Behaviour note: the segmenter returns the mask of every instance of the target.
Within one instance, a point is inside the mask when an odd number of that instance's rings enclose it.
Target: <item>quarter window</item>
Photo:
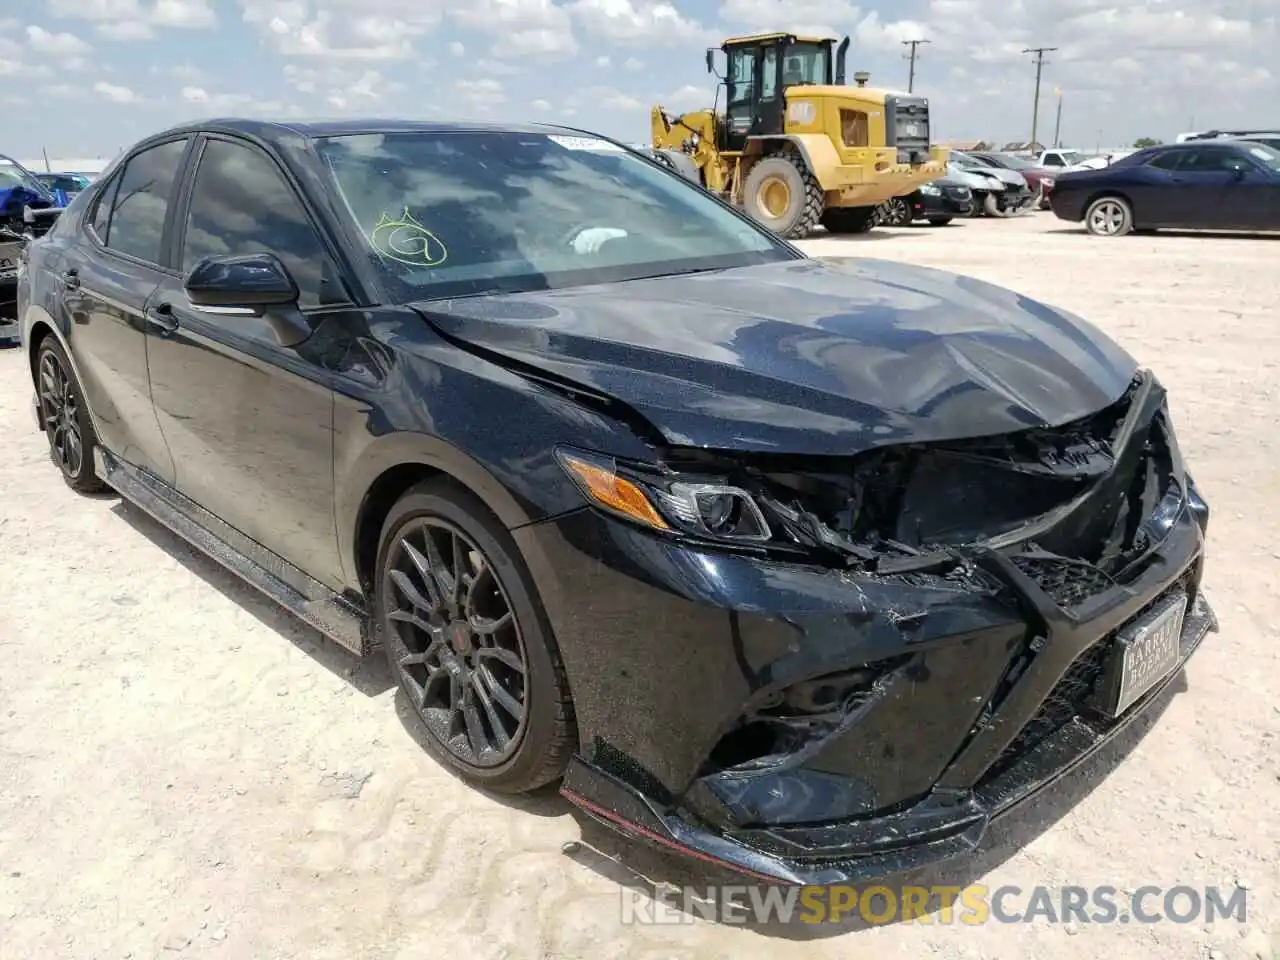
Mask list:
[[[185,274],[203,258],[264,252],[276,255],[290,272],[299,288],[299,306],[305,308],[347,301],[336,272],[307,213],[273,160],[256,150],[223,140],[210,140],[203,151],[192,193],[183,247],[182,264]]]
[[[161,264],[163,233],[169,205],[187,141],[183,139],[171,141],[144,150],[127,161],[114,196],[107,235],[103,238],[108,248],[150,263]]]

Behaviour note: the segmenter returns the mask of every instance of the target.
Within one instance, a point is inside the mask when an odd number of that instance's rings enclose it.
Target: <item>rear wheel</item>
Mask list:
[[[107,488],[94,471],[94,453],[98,443],[83,395],[65,351],[54,335],[48,334],[42,343],[38,352],[36,370],[36,386],[41,422],[45,430],[52,459],[59,468],[65,482],[78,493],[89,494],[104,492]]]
[[[384,525],[379,551],[375,621],[392,670],[435,755],[472,782],[498,792],[521,794],[560,778],[577,744],[572,701],[557,649],[532,580],[507,532],[474,495],[449,480],[432,480],[415,487],[393,507]]]
[[[786,238],[797,239],[805,237],[820,220],[824,203],[824,192],[800,154],[791,147],[754,163],[743,184],[744,206],[749,215],[772,231]]]
[[[1085,224],[1089,232],[1097,236],[1116,237],[1125,235],[1133,229],[1133,215],[1131,206],[1122,198],[1114,196],[1105,196],[1097,199],[1090,204],[1085,215]]]
[[[820,222],[827,231],[834,234],[853,234],[869,232],[877,224],[877,207],[829,207],[823,212]]]

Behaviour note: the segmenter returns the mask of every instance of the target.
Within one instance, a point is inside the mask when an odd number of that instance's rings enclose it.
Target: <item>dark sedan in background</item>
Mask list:
[[[1050,198],[1054,214],[1064,220],[1083,223],[1091,234],[1110,237],[1163,228],[1280,231],[1280,151],[1262,142],[1222,139],[1184,142],[1141,150],[1098,170],[1060,174]]]
[[[698,186],[614,143],[579,130],[383,121],[288,124],[226,120],[173,128],[135,145],[63,212],[55,230],[32,242],[18,292],[36,419],[65,482],[80,493],[113,489],[355,654],[381,646],[429,750],[475,784],[511,794],[558,782],[565,798],[617,829],[769,881],[831,883],[971,851],[992,819],[1046,787],[1140,716],[1173,680],[1216,622],[1201,588],[1208,511],[1183,463],[1161,383],[1114,342],[1081,318],[967,276],[859,257],[839,265],[814,260]]]

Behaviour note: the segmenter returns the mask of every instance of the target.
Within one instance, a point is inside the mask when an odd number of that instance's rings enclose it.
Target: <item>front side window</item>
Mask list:
[[[1148,165],[1162,170],[1171,171],[1177,169],[1182,159],[1182,151],[1170,151],[1165,153],[1157,155],[1149,161]]]
[[[1202,173],[1211,172],[1222,172],[1232,170],[1241,164],[1241,158],[1232,150],[1224,148],[1198,148],[1186,152],[1179,166],[1180,172]]]
[[[830,51],[828,45],[804,42],[796,42],[787,47],[784,56],[783,87],[803,84],[822,85],[830,83]]]
[[[619,146],[596,138],[515,132],[419,132],[328,137],[317,140],[317,150],[329,170],[340,208],[345,208],[363,238],[368,254],[400,300],[511,290],[535,290],[752,265],[796,256],[764,229],[739,216],[683,177],[648,163]]]
[[[203,258],[265,252],[276,255],[290,272],[299,288],[299,306],[304,308],[341,302],[346,299],[322,242],[303,206],[274,162],[265,155],[246,146],[220,140],[210,140],[202,152],[192,193],[183,244],[182,268],[185,275]]]
[[[127,161],[115,193],[107,235],[103,238],[108,248],[150,263],[160,264],[162,257],[163,231],[178,172],[187,144],[187,139],[166,142],[142,151]]]

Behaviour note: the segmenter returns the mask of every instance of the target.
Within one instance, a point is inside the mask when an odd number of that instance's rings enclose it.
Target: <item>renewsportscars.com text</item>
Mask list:
[[[631,889],[622,889],[622,922],[630,924],[675,924],[709,920],[722,923],[833,923],[859,920],[870,925],[901,923],[982,925],[987,923],[1122,924],[1245,922],[1247,917],[1246,889],[1237,888],[1144,885],[1131,890],[1108,886],[975,886],[873,886],[791,887],[721,886],[677,889],[669,887],[644,893]]]

